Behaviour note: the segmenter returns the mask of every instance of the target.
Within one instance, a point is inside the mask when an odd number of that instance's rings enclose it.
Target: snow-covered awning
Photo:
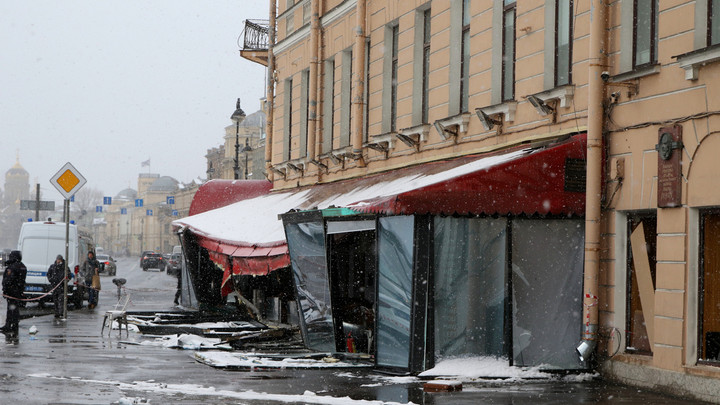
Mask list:
[[[247,199],[216,209],[173,221],[173,225],[186,227],[198,236],[201,244],[209,250],[235,258],[243,258],[288,256],[282,221],[277,216],[292,210],[324,209],[331,207],[347,207],[359,212],[369,212],[393,215],[425,213],[449,215],[458,214],[486,215],[527,214],[584,215],[584,189],[577,189],[578,184],[584,187],[585,133],[552,143],[521,147],[500,153],[467,156],[408,167],[365,177],[318,185],[287,191],[279,191]],[[284,259],[275,263],[289,266],[289,259]],[[262,265],[266,272],[274,270]]]

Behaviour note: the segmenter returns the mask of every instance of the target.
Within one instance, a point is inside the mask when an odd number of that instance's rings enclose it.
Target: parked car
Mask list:
[[[141,266],[144,272],[151,268],[156,268],[162,271],[165,269],[165,261],[160,253],[151,252],[142,257]]]
[[[115,261],[111,256],[103,254],[96,254],[96,258],[101,264],[100,272],[112,276],[116,275],[117,267]]]
[[[166,270],[167,274],[172,275],[177,275],[181,271],[182,263],[182,253],[173,253],[168,261],[166,266]]]

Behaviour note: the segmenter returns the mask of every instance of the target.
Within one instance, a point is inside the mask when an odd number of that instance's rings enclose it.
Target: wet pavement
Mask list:
[[[101,336],[100,332],[104,313],[114,305],[117,299],[115,286],[111,282],[112,277],[104,276],[100,302],[96,309],[70,310],[66,322],[55,321],[50,308],[40,309],[31,304],[23,312],[28,318],[22,320],[20,337],[17,341],[0,339],[0,404],[88,404],[137,403],[164,404],[379,404],[383,403],[448,404],[641,404],[686,404],[690,401],[597,380],[579,381],[573,376],[547,381],[498,381],[466,383],[460,393],[423,393],[423,381],[410,377],[393,377],[366,370],[314,370],[228,371],[214,368],[195,362],[192,351],[121,343],[128,340],[140,341],[153,339],[131,332],[129,338],[119,338],[117,329]],[[118,277],[126,278],[131,299],[128,311],[175,311],[173,303],[176,279],[162,272],[142,272],[136,258],[118,259]],[[6,301],[0,302],[0,321],[4,322]],[[27,330],[34,325],[39,331],[31,336]]]

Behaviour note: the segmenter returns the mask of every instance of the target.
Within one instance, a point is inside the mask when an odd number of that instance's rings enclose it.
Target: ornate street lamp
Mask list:
[[[246,138],[245,141],[245,145],[241,151],[245,154],[245,164],[244,179],[247,180],[248,178],[248,158],[249,154],[253,151],[252,147],[249,145],[248,138]]]
[[[236,104],[236,108],[230,118],[236,125],[235,149],[234,168],[233,166],[234,174],[234,179],[239,179],[239,153],[240,149],[239,140],[239,127],[240,123],[244,120],[246,116],[245,112],[241,109],[240,104],[240,98],[238,98]]]

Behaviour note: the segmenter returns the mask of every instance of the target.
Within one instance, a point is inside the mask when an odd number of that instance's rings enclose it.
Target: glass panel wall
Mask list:
[[[298,301],[301,312],[301,326],[307,346],[311,349],[319,351],[335,351],[329,283],[327,268],[324,231],[322,222],[312,222],[310,223],[285,223],[285,229],[296,287]]]
[[[436,217],[434,222],[435,338],[435,360],[449,357],[472,355],[504,356],[508,351],[504,348],[504,317],[506,298],[506,235],[507,219]]]
[[[376,363],[380,366],[408,369],[409,365],[412,297],[414,226],[414,216],[397,216],[380,218],[378,232],[378,291],[377,314],[377,346]]]
[[[580,369],[584,367],[575,351],[582,329],[582,303],[584,224],[582,220],[515,219],[512,223],[512,284],[513,328],[513,364],[519,366],[540,366],[559,369]]]

